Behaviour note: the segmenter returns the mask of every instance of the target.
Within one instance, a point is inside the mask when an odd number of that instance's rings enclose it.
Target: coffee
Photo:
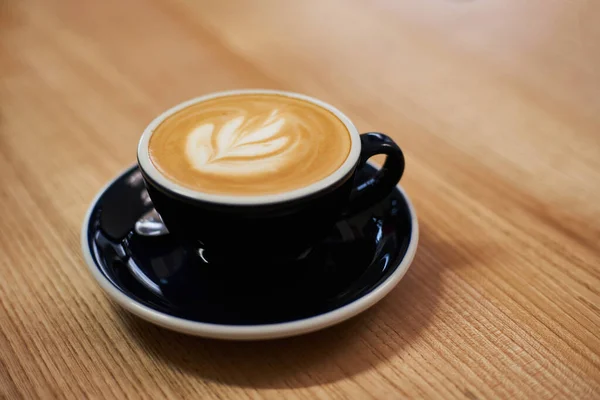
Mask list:
[[[151,161],[161,174],[173,182],[193,190],[211,194],[232,195],[261,195],[276,194],[306,187],[330,175],[342,165],[348,156],[351,146],[351,137],[345,124],[329,110],[309,101],[278,94],[241,93],[213,98],[193,104],[169,116],[156,127],[149,140],[148,149]]]

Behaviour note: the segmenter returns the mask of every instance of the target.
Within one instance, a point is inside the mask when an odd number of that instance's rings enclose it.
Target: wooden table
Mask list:
[[[538,399],[600,399],[600,2],[583,0],[329,0],[325,1],[3,0],[0,9],[0,398],[152,398],[313,399],[317,398]],[[238,343],[205,340],[173,333],[147,324],[112,305],[88,272],[79,250],[79,228],[90,201],[106,182],[134,162],[136,142],[144,126],[161,111],[182,100],[207,92],[244,87],[276,88],[304,92],[335,104],[356,121],[361,131],[379,130],[394,136],[408,156],[403,184],[416,206],[422,229],[417,259],[398,287],[379,305],[351,321],[319,333],[274,342]]]

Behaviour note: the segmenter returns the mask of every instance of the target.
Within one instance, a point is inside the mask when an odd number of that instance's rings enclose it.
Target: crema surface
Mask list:
[[[205,193],[231,195],[260,195],[281,193],[305,187],[326,177],[339,168],[348,156],[351,145],[350,135],[344,123],[330,111],[308,101],[276,94],[239,94],[215,98],[194,104],[170,116],[155,128],[149,142],[149,153],[151,161],[162,174],[172,181],[185,187]]]

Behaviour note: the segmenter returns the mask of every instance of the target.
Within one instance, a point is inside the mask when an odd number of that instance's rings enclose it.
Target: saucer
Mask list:
[[[124,308],[143,319],[166,328],[192,335],[213,338],[237,340],[271,339],[298,335],[322,329],[344,321],[373,306],[394,288],[409,268],[416,251],[418,239],[418,224],[414,208],[400,185],[384,200],[361,213],[338,222],[326,239],[316,244],[305,254],[295,261],[267,269],[262,267],[261,260],[253,259],[234,265],[219,264],[198,242],[180,243],[171,235],[142,236],[133,229],[137,220],[153,208],[137,166],[132,166],[103,188],[91,204],[83,223],[81,241],[84,258],[93,276],[109,297]],[[378,170],[367,164],[357,175],[357,181],[364,181]]]

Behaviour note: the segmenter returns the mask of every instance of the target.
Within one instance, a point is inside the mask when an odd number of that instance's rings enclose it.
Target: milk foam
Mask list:
[[[151,161],[164,176],[177,184],[206,193],[237,195],[258,195],[280,193],[304,187],[327,177],[341,166],[349,154],[351,139],[344,123],[328,110],[306,101],[279,95],[247,94],[220,97],[197,103],[183,109],[172,115],[156,127],[149,141],[149,154]]]
[[[290,136],[282,133],[282,129],[286,123],[286,118],[275,109],[265,118],[251,119],[244,115],[230,117],[218,125],[210,122],[204,123],[198,126],[189,133],[186,140],[185,153],[188,161],[193,168],[200,172],[204,172],[234,176],[245,175],[253,175],[263,171],[276,170],[294,155],[291,152],[294,146],[294,142]]]

